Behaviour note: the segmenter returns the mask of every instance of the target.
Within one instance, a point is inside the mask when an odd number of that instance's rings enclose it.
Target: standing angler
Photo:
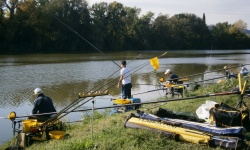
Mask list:
[[[119,81],[117,87],[119,87],[120,83],[121,81],[122,83],[122,97],[123,99],[130,98],[131,98],[131,90],[132,86],[131,81],[131,74],[130,69],[126,67],[126,62],[125,60],[121,62],[121,67],[122,69],[120,71],[120,76]]]

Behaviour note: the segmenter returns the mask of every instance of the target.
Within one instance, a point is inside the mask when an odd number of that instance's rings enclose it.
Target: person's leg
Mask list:
[[[132,84],[130,83],[126,86],[128,86],[127,89],[127,97],[129,98],[133,97],[131,96],[131,92]]]
[[[125,84],[124,87],[124,99],[128,98],[129,97],[128,93],[129,95],[129,89],[128,91],[129,87],[128,84]]]
[[[33,116],[29,116],[28,119],[36,119],[38,123],[39,122],[43,122],[47,120],[47,118],[43,116],[39,116],[31,115]]]
[[[125,85],[122,85],[122,98],[125,99],[126,99],[126,90]]]
[[[29,119],[34,119],[38,120],[40,118],[38,116],[32,115],[27,118]]]

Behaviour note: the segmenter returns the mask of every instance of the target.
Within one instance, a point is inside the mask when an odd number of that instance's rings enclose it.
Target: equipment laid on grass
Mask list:
[[[124,99],[118,98],[116,99],[110,99],[112,100],[114,104],[112,105],[124,105],[123,107],[117,107],[116,110],[118,112],[124,112],[132,110],[136,110],[137,109],[142,105],[140,104],[141,102],[140,98],[134,98]],[[126,105],[127,104],[135,104],[133,105]]]
[[[236,127],[224,129],[216,127],[212,127],[207,124],[198,123],[179,119],[161,118],[151,114],[141,113],[136,115],[131,113],[126,119],[124,127],[129,128],[149,129],[155,131],[160,132],[173,138],[178,141],[179,140],[185,141],[198,144],[205,144],[211,146],[220,146],[226,148],[239,148],[243,146],[245,141],[244,136],[242,132],[244,127]]]

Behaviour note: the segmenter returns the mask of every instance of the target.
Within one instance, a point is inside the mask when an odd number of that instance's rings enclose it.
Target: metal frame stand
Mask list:
[[[243,99],[247,85],[248,81],[245,81],[243,88],[241,88],[241,81],[240,80],[242,79],[239,79],[239,84],[240,82],[239,87],[241,93],[240,96],[240,100],[237,104],[235,108],[240,108],[244,105],[246,107],[248,106],[246,104],[243,100]]]

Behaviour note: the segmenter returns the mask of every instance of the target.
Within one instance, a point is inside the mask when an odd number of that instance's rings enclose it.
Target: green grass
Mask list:
[[[206,145],[195,144],[181,141],[178,142],[159,133],[149,130],[140,129],[124,128],[124,123],[127,116],[131,113],[135,113],[134,111],[125,113],[121,113],[112,115],[107,115],[108,111],[101,114],[97,112],[94,113],[94,122],[91,121],[93,117],[89,116],[85,116],[82,122],[78,123],[64,125],[66,134],[65,138],[61,140],[52,140],[41,142],[36,142],[32,145],[25,149],[30,150],[89,150],[93,149],[102,150],[169,150],[175,149],[182,150],[204,150],[215,149],[219,150],[219,147],[215,148],[211,148]],[[140,110],[147,112],[152,112],[157,111],[159,107],[168,109],[177,112],[184,112],[194,114],[196,109],[207,100],[210,100],[218,102],[223,102],[233,107],[239,102],[239,95],[229,95],[227,96],[218,96],[210,97],[188,100],[144,105]],[[191,96],[204,95],[210,93],[224,92],[232,90],[237,84],[237,82],[232,80],[221,84],[210,85],[210,86],[206,88],[202,88],[197,91],[193,92],[188,92],[184,95]],[[3,149],[13,144],[13,140],[5,144],[0,149]],[[248,106],[249,106],[248,98],[244,99]]]

